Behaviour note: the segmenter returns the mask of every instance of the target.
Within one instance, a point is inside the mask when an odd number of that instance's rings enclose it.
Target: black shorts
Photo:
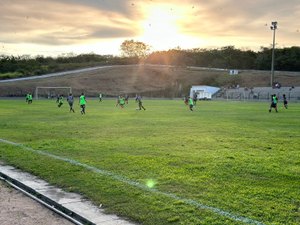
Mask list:
[[[276,108],[277,106],[277,104],[275,103],[271,103],[271,108]]]

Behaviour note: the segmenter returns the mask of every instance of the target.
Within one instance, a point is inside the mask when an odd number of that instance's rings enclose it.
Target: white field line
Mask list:
[[[264,225],[264,223],[245,217],[233,214],[233,213],[222,210],[222,209],[206,205],[191,199],[184,198],[176,195],[176,194],[160,191],[135,181],[133,181],[127,178],[111,172],[93,167],[83,163],[78,162],[78,161],[59,156],[43,151],[33,149],[25,146],[25,145],[13,142],[0,138],[0,142],[11,145],[19,147],[24,150],[25,150],[52,158],[66,162],[70,163],[70,164],[82,167],[96,173],[112,178],[115,180],[119,181],[138,188],[147,191],[164,196],[177,200],[181,201],[189,205],[194,206],[198,208],[205,209],[213,212],[219,215],[227,217],[236,221],[242,222],[247,224]]]

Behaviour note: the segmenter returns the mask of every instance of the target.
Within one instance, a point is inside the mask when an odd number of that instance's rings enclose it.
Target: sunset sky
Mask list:
[[[237,48],[259,50],[261,46],[270,47],[273,33],[270,29],[271,21],[278,21],[278,27],[276,34],[276,47],[300,46],[300,0],[178,0],[170,0],[166,1],[156,0],[0,0],[0,54],[17,55],[29,54],[33,56],[38,55],[47,55],[56,56],[71,52],[75,54],[88,53],[120,55],[120,44],[125,40],[141,41],[151,46],[152,51],[169,49],[179,47],[183,49],[200,48],[215,48],[233,45]]]

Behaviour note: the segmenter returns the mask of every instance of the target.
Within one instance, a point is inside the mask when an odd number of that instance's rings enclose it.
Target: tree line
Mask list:
[[[258,53],[250,50],[243,50],[237,49],[233,46],[227,46],[219,49],[196,49],[188,50],[174,49],[166,51],[154,52],[145,58],[145,63],[162,64],[168,64],[182,66],[193,66],[214,68],[233,69],[242,69],[265,70],[270,70],[272,57],[272,48],[262,48]],[[276,49],[274,61],[275,65],[275,70],[284,71],[300,71],[300,47],[289,47],[291,48]]]
[[[186,50],[179,48],[172,49],[167,51],[157,51],[149,54],[151,47],[142,42],[130,40],[126,40],[121,45],[122,56],[141,58],[146,63],[159,64],[163,64],[179,66],[192,66],[205,67],[229,69],[246,69],[269,70],[271,66],[272,54],[272,48],[263,47],[257,52],[250,50],[245,50],[237,49],[233,46],[227,46],[215,49],[195,48],[190,50]],[[300,71],[300,47],[293,46],[295,47],[284,48],[275,50],[275,69],[283,71]]]
[[[93,53],[76,55],[72,54],[67,54],[56,57],[46,57],[41,55],[33,57],[28,55],[18,56],[14,56],[0,55],[0,79],[4,79],[16,77],[30,76],[69,70],[87,67],[105,65],[119,65],[143,63],[180,66],[191,66],[215,68],[232,69],[270,70],[272,57],[272,48],[263,47],[257,52],[250,50],[237,49],[233,46],[226,46],[221,48],[211,49],[205,49],[197,48],[188,50],[177,48],[164,51],[158,51],[149,53],[150,48],[146,43],[130,40],[126,40],[121,45],[121,56],[103,55],[98,55]],[[294,46],[294,47],[275,49],[275,70],[284,71],[300,71],[300,47]]]

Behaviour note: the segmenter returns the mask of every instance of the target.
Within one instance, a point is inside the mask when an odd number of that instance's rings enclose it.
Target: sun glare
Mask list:
[[[138,40],[140,40],[151,46],[153,51],[160,50],[166,50],[174,48],[179,46],[183,48],[188,48],[202,44],[203,44],[203,40],[198,37],[189,36],[183,33],[182,25],[184,20],[185,23],[189,21],[193,22],[190,17],[191,13],[190,8],[182,6],[178,6],[176,7],[165,4],[166,5],[159,5],[148,7],[143,10],[144,11],[145,19],[141,22],[140,26],[142,33]]]
[[[161,48],[167,45],[168,46],[172,44],[172,40],[180,38],[179,28],[178,25],[178,21],[180,17],[179,10],[176,9],[177,13],[173,9],[165,7],[155,7],[147,10],[147,14],[146,19],[142,22],[141,26],[143,33],[140,38],[146,43],[152,45],[156,48]]]
[[[143,25],[144,29],[144,36],[150,38],[155,38],[158,36],[156,35],[163,36],[170,36],[176,34],[177,34],[176,17],[169,12],[165,10],[161,9],[156,9],[151,12],[148,19],[146,21],[145,20]]]
[[[154,188],[156,184],[156,181],[152,179],[148,179],[150,180],[147,180],[146,185],[148,188]]]

